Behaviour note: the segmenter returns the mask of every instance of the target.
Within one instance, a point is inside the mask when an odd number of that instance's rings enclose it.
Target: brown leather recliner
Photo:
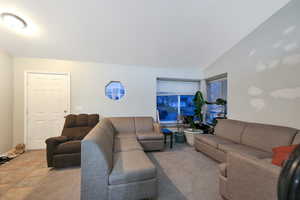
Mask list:
[[[72,166],[79,166],[81,161],[81,141],[95,126],[99,121],[99,114],[93,114],[89,115],[87,114],[83,114],[75,115],[71,114],[71,115],[66,116],[64,127],[61,136],[49,138],[46,140],[47,148],[47,159],[48,167],[53,167],[60,168]]]

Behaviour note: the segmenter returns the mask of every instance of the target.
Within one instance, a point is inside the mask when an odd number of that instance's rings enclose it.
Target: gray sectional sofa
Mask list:
[[[199,135],[195,136],[195,149],[202,152],[220,162],[220,176],[219,174],[220,193],[223,199],[232,200],[277,200],[277,181],[282,167],[271,164],[272,156],[272,148],[280,146],[285,146],[293,144],[300,144],[300,133],[295,129],[287,127],[253,123],[226,119],[219,120],[215,130],[215,135]]]
[[[84,139],[81,144],[81,200],[134,200],[157,197],[157,181],[156,168],[143,151],[161,150],[164,148],[163,137],[158,124],[154,123],[152,117],[119,117],[117,118],[106,118],[102,120],[96,126]]]

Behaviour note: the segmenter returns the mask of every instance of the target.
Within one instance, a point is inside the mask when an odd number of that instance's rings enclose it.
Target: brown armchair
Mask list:
[[[99,121],[99,114],[90,114],[92,115],[85,114],[75,115],[71,114],[71,115],[66,116],[64,127],[61,136],[49,138],[46,140],[47,148],[47,159],[48,167],[53,167],[60,168],[72,166],[79,166],[81,159],[81,141],[94,127]]]

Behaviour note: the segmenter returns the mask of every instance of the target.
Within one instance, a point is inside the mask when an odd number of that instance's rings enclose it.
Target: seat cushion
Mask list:
[[[228,153],[229,152],[236,152],[253,156],[261,159],[266,158],[270,158],[272,157],[272,153],[264,151],[250,147],[245,145],[237,144],[219,144],[218,149],[219,149],[224,152]]]
[[[113,168],[109,177],[109,184],[112,185],[124,184],[129,183],[141,181],[151,179],[156,177],[156,168],[143,151],[129,151],[127,152],[122,152],[114,153],[114,161]]]
[[[141,140],[163,140],[164,136],[161,134],[159,134],[155,132],[139,132],[136,134],[138,139]]]
[[[139,143],[136,138],[116,138],[114,141],[114,152],[118,152],[131,151],[138,150],[143,151],[143,149],[141,145]]]
[[[76,153],[80,153],[81,151],[81,141],[79,140],[73,140],[75,141],[70,141],[63,143],[59,144],[55,150],[54,153],[57,154],[65,154]]]
[[[234,144],[233,142],[227,139],[219,137],[215,135],[203,134],[198,134],[194,136],[196,140],[200,140],[202,142],[212,146],[216,148],[217,148],[219,144]]]

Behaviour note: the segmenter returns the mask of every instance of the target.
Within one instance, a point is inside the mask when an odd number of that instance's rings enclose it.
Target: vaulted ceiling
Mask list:
[[[206,67],[233,46],[286,4],[290,0],[250,0],[246,1],[236,0],[221,1],[217,0],[92,0],[0,0],[0,12],[13,12],[26,20],[29,26],[28,33],[24,34],[19,34],[12,31],[0,24],[0,48],[5,50],[16,56],[64,59],[120,64],[139,65],[163,67]]]

